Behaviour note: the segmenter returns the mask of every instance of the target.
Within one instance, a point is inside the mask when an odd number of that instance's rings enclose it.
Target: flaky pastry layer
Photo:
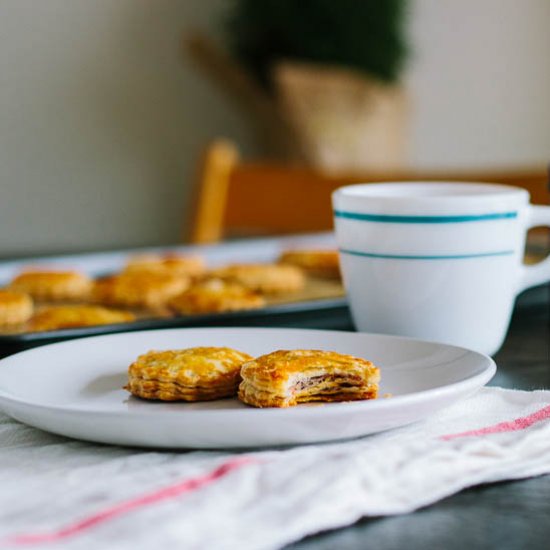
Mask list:
[[[236,283],[229,283],[216,278],[193,286],[174,298],[169,303],[170,309],[180,314],[203,314],[255,309],[265,306],[265,299],[255,292]]]
[[[234,264],[211,271],[208,275],[213,278],[217,278],[240,284],[251,290],[266,294],[279,294],[289,292],[295,292],[304,288],[306,279],[302,270],[296,266],[276,264]]]
[[[336,401],[348,401],[377,398],[380,370],[369,361],[349,355],[317,350],[280,350],[257,358],[244,364],[241,370],[242,381],[239,388],[239,398],[244,402],[255,407],[286,407],[313,401],[331,402]]]
[[[33,302],[29,295],[20,292],[0,289],[0,326],[16,325],[26,322],[31,316],[33,312]]]
[[[74,271],[28,271],[20,274],[11,281],[9,288],[12,290],[28,294],[38,301],[69,301],[84,300],[88,298],[92,285],[92,280],[84,274]]]
[[[43,309],[34,315],[29,322],[28,327],[30,331],[45,331],[69,328],[130,322],[135,320],[135,316],[131,312],[112,310],[99,306],[77,305],[70,305],[66,306],[54,306]]]
[[[336,279],[340,278],[340,274],[339,255],[337,250],[289,250],[281,254],[278,261],[282,264],[293,265],[301,268],[309,274],[313,276],[327,278]]]
[[[96,281],[92,293],[94,301],[106,305],[114,305],[140,308],[159,308],[163,306],[172,298],[185,290],[190,284],[189,278],[165,273],[139,271],[119,274]]]
[[[204,259],[200,256],[171,254],[157,255],[151,254],[149,255],[140,255],[131,257],[128,261],[125,268],[124,272],[154,272],[195,277],[200,275],[205,271],[206,267]]]
[[[235,395],[240,381],[240,368],[243,363],[253,358],[249,355],[227,347],[197,347],[179,350],[151,351],[138,357],[136,361],[130,365],[128,372],[128,384],[125,388],[133,394],[146,399],[159,399],[169,401],[183,400],[192,401],[215,399]]]

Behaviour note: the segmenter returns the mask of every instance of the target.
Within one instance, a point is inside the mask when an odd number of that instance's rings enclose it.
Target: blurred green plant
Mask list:
[[[404,24],[407,8],[407,0],[234,0],[227,19],[227,31],[229,46],[232,53],[258,80],[269,88],[270,82],[270,71],[273,63],[283,59],[335,65],[355,69],[386,82],[392,83],[398,80],[408,52],[404,31]]]

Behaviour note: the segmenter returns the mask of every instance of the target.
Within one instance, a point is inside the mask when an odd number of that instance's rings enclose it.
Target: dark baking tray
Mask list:
[[[309,328],[351,330],[353,326],[345,297],[326,297],[283,303],[273,303],[261,309],[228,313],[144,319],[126,323],[66,329],[56,331],[0,334],[0,357],[37,346],[75,338],[131,331],[183,327],[228,326],[298,327]],[[165,247],[146,248],[44,257],[25,258],[20,260],[0,262],[0,286],[10,280],[15,273],[29,265],[44,265],[79,269],[95,277],[120,270],[129,255],[147,253],[182,253],[199,254],[204,257],[210,265],[223,265],[230,262],[253,262],[274,261],[282,250],[295,247],[314,248],[336,247],[332,233],[318,233],[307,235],[293,235],[284,237],[249,239],[212,245],[198,246],[177,245]]]
[[[103,325],[44,332],[33,332],[17,334],[0,334],[0,357],[41,345],[82,337],[131,331],[184,327],[234,326],[306,328],[341,330],[355,330],[346,298],[338,297],[269,305],[263,309],[210,315],[146,319],[113,325]],[[276,256],[279,251],[293,246],[300,247],[334,246],[332,234],[315,234],[311,235],[264,239],[251,239],[247,241],[202,247],[178,246],[160,249],[125,250],[105,253],[62,256],[52,259],[62,265],[85,265],[91,272],[111,271],[121,267],[123,259],[130,253],[168,251],[199,253],[226,262],[230,260],[249,261],[268,261]],[[542,285],[523,292],[516,301],[515,315],[527,315],[550,307],[550,285]],[[51,258],[36,258],[15,262],[0,263],[4,273],[19,269],[21,263],[53,262]]]
[[[47,344],[82,337],[131,331],[184,327],[233,326],[310,328],[341,330],[353,330],[353,325],[345,297],[273,305],[259,310],[242,311],[220,314],[213,314],[197,316],[181,316],[162,319],[147,319],[113,325],[101,325],[88,327],[65,329],[55,331],[0,335],[0,358],[23,350]]]
[[[340,330],[354,330],[352,318],[345,298],[338,298],[274,305],[260,310],[240,311],[231,313],[143,320],[127,323],[68,329],[55,331],[5,335],[0,335],[0,357],[2,357],[37,346],[75,338],[130,331],[147,330],[182,327],[235,326],[305,328]],[[550,285],[542,285],[523,292],[516,301],[515,316],[533,314],[550,308]]]

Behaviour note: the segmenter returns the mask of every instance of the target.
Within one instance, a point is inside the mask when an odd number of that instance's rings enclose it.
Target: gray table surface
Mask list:
[[[440,550],[467,549],[472,550],[497,548],[503,550],[550,549],[550,474],[531,479],[480,486],[462,492],[416,512],[400,516],[365,519],[350,527],[312,536],[287,548],[293,550],[334,549],[349,550],[372,548],[379,550],[402,549],[435,549]],[[550,388],[550,288],[546,286],[531,290],[520,296],[504,346],[495,357],[498,368],[497,373],[490,385],[526,390]]]

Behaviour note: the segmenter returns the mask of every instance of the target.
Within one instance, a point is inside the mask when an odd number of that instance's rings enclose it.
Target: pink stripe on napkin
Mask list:
[[[546,420],[550,418],[550,406],[547,406],[525,417],[520,417],[510,421],[503,422],[490,426],[458,433],[440,436],[442,440],[451,440],[456,438],[465,437],[480,436],[499,433],[511,432],[525,429],[536,423]]]
[[[248,464],[257,462],[250,458],[246,457],[227,461],[217,468],[206,474],[188,479],[175,484],[120,503],[93,514],[72,524],[52,532],[23,534],[7,538],[0,542],[6,544],[25,545],[56,541],[79,533],[104,522],[146,506],[177,497],[186,493],[192,492],[202,488],[225,476],[234,470]]]

